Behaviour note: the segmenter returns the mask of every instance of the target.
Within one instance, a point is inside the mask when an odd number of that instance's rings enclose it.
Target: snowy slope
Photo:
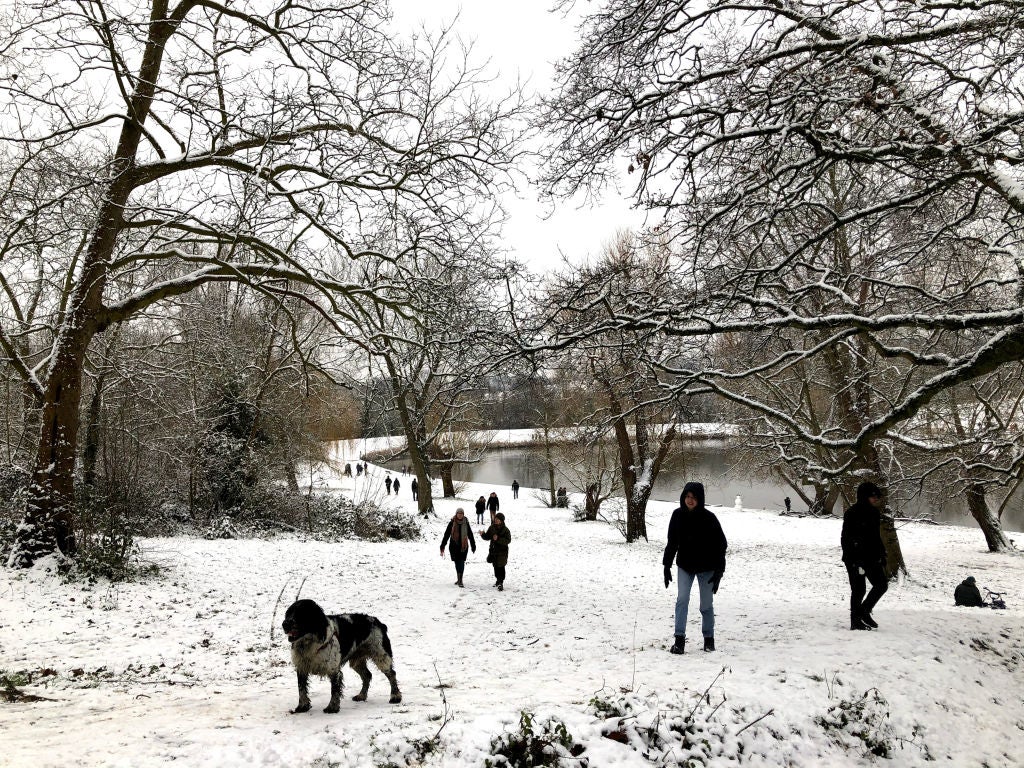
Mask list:
[[[28,572],[0,570],[0,675],[20,675],[18,690],[45,700],[0,704],[0,766],[20,766],[348,766],[418,765],[416,742],[441,734],[423,766],[483,766],[494,737],[518,727],[521,709],[563,720],[590,766],[638,766],[678,763],[688,757],[710,765],[873,765],[854,726],[830,730],[818,720],[842,700],[859,701],[872,688],[865,716],[895,750],[891,765],[924,765],[929,757],[953,766],[1024,766],[1024,563],[1018,556],[987,554],[981,533],[969,528],[908,525],[899,532],[912,577],[890,591],[875,611],[879,632],[851,632],[846,628],[848,588],[838,549],[840,521],[788,518],[760,512],[717,511],[730,542],[728,567],[716,600],[718,652],[669,655],[675,587],[664,589],[660,560],[670,505],[653,503],[648,515],[651,542],[628,545],[608,524],[572,522],[570,511],[542,509],[525,488],[515,502],[508,490],[468,484],[461,500],[442,500],[423,541],[394,543],[153,539],[142,541],[145,557],[162,566],[161,576],[127,585],[64,585],[42,565]],[[279,622],[302,582],[302,596],[316,599],[329,611],[374,612],[389,626],[404,702],[389,706],[384,676],[375,674],[367,703],[344,700],[340,714],[325,715],[329,684],[319,678],[312,683],[313,712],[292,716],[297,692]],[[472,515],[472,499],[497,489],[513,538],[505,592],[496,592],[482,545],[467,565],[465,590],[454,587],[454,568],[437,550],[445,521],[458,504]],[[952,588],[967,575],[1009,592],[1008,611],[954,608]],[[695,591],[690,614],[690,635],[700,636]],[[653,745],[638,742],[644,726],[662,735]],[[356,691],[357,675],[346,674],[346,696]],[[603,710],[633,706],[623,719]],[[398,504],[413,505],[406,486]],[[597,697],[603,718],[588,704]]]

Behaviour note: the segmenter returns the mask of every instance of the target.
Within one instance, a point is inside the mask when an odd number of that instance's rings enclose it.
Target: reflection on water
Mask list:
[[[748,508],[782,510],[785,496],[790,496],[795,511],[804,511],[805,506],[792,489],[771,480],[743,479],[729,464],[729,450],[726,443],[719,441],[703,441],[699,444],[687,443],[685,451],[671,455],[656,481],[652,496],[656,500],[678,503],[680,492],[686,481],[693,480],[704,482],[707,504],[733,507],[737,495],[741,497],[743,506]],[[512,480],[517,478],[521,486],[543,488],[548,487],[548,472],[542,456],[538,451],[526,448],[494,448],[486,451],[480,462],[469,465],[458,465],[453,472],[454,480],[494,485],[500,496],[504,487],[509,493]],[[975,522],[960,508],[947,504],[943,509],[933,510],[934,519],[956,524],[976,526]],[[1024,509],[1017,499],[1009,505],[1004,513],[1003,524],[1007,530],[1024,530]],[[569,484],[567,479],[556,472],[556,486]],[[401,469],[403,462],[399,460],[388,464],[393,469]],[[910,515],[921,511],[911,505]],[[836,506],[836,512],[841,514],[841,503]]]

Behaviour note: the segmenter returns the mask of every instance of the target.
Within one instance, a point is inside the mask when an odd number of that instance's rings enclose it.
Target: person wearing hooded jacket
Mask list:
[[[872,616],[872,610],[887,590],[888,582],[885,571],[886,563],[886,551],[880,535],[881,511],[884,507],[884,499],[881,489],[874,482],[861,482],[856,489],[856,502],[845,512],[841,534],[842,559],[846,567],[851,588],[850,608],[851,630],[877,629],[878,625]],[[872,585],[865,599],[866,581]]]
[[[677,567],[678,590],[675,611],[674,643],[670,651],[674,654],[684,654],[690,592],[694,581],[698,584],[705,651],[715,651],[714,634],[715,621],[713,599],[725,570],[727,541],[717,517],[705,507],[705,493],[703,483],[687,482],[680,496],[680,507],[672,511],[663,558],[665,587],[672,582],[672,565],[674,560]]]

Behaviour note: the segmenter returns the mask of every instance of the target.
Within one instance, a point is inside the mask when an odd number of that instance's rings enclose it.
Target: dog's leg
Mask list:
[[[298,706],[291,712],[296,713],[302,713],[311,710],[311,703],[308,694],[308,675],[300,672],[297,675],[299,698]]]
[[[330,676],[331,692],[331,696],[329,704],[324,710],[325,713],[337,713],[340,709],[340,703],[343,687],[343,679],[340,667],[337,673]]]
[[[391,695],[388,703],[396,704],[402,702],[402,695],[397,682],[397,677],[394,669],[393,662],[390,656],[380,656],[373,659],[375,664],[387,678],[391,687]]]
[[[367,666],[365,658],[360,660],[351,662],[350,664],[360,677],[362,682],[360,693],[353,697],[353,701],[365,701],[367,697],[369,685],[372,679],[372,675]]]

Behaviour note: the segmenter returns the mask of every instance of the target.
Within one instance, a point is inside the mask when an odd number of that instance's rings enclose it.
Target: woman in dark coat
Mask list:
[[[884,507],[884,499],[880,488],[873,482],[861,482],[856,489],[857,501],[845,512],[841,534],[842,558],[847,570],[851,589],[850,610],[851,630],[861,630],[874,629],[878,627],[871,614],[874,607],[887,590],[888,583],[885,571],[886,555],[880,532],[881,511]],[[871,583],[871,589],[865,598],[866,580]]]
[[[492,563],[496,580],[495,585],[499,591],[503,591],[503,583],[505,579],[509,547],[511,540],[511,535],[504,523],[505,519],[504,513],[495,513],[491,526],[486,531],[480,530],[481,539],[490,541],[490,551],[487,559]]]
[[[443,559],[446,544],[449,544],[449,554],[455,566],[457,577],[455,584],[463,588],[463,574],[466,561],[470,547],[475,554],[476,548],[474,536],[463,509],[459,507],[445,530],[440,547],[440,554]]]
[[[496,492],[491,492],[491,493],[486,502],[486,506],[490,514],[491,519],[493,524],[494,518],[500,507],[500,503]]]
[[[484,514],[487,503],[485,496],[481,495],[475,504],[476,515],[478,524],[482,524],[484,521]]]
[[[666,546],[663,556],[664,577],[666,589],[672,581],[672,561],[677,565],[678,590],[675,608],[675,641],[671,649],[674,654],[684,654],[686,625],[690,592],[694,581],[698,584],[705,651],[715,651],[714,632],[715,621],[713,599],[725,569],[727,541],[717,517],[705,507],[705,496],[703,484],[689,481],[684,487],[680,500],[680,506],[672,514],[668,530]]]

